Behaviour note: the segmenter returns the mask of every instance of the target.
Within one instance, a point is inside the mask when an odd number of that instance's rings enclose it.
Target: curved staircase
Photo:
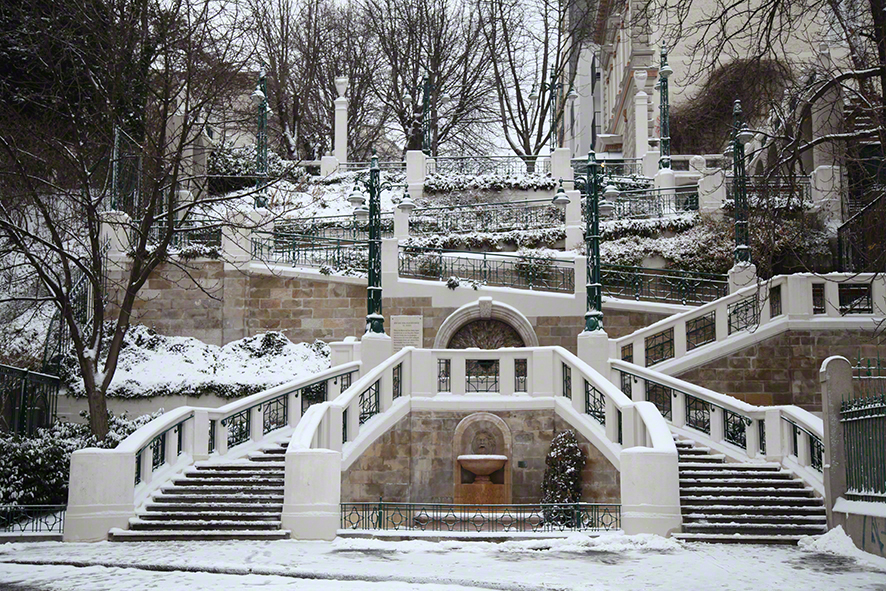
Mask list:
[[[795,544],[803,536],[824,534],[827,530],[825,508],[822,499],[816,497],[812,490],[777,463],[726,463],[724,455],[712,453],[710,448],[697,446],[694,441],[675,438],[679,459],[681,508],[683,516],[683,532],[673,537],[687,541],[730,543],[779,544]]]
[[[129,522],[129,530],[112,530],[109,534],[109,541],[231,540],[270,540],[289,539],[290,532],[281,528],[286,442],[250,455],[246,461],[217,464],[197,464],[156,493],[139,514]]]

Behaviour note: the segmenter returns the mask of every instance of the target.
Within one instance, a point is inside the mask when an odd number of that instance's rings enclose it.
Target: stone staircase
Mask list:
[[[780,544],[795,544],[802,536],[824,534],[827,530],[824,503],[812,490],[777,463],[746,464],[726,463],[724,455],[711,453],[710,448],[697,446],[694,441],[675,438],[679,459],[681,506],[683,517],[683,532],[673,537],[687,541],[730,543]]]
[[[108,540],[117,542],[191,540],[270,540],[289,539],[290,531],[281,529],[286,442],[250,455],[247,460],[223,464],[197,464],[155,494],[138,516],[130,520],[129,531],[111,530]]]

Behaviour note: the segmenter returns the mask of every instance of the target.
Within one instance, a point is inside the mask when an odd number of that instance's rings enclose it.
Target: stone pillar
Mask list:
[[[328,449],[302,449],[294,450],[292,442],[285,455],[284,495],[282,514],[282,528],[290,530],[293,539],[308,540],[332,540],[336,537],[340,524],[341,480],[341,452]]]
[[[339,160],[328,152],[321,158],[320,169],[320,173],[322,177],[327,177],[338,171],[339,165]]]
[[[699,212],[704,213],[713,214],[720,213],[722,205],[726,198],[726,191],[725,174],[722,169],[715,169],[709,173],[705,172],[699,182]]]
[[[676,183],[675,174],[671,168],[664,168],[657,171],[654,176],[654,185],[655,189],[660,189],[662,197],[671,196],[675,195],[675,189]]]
[[[128,234],[128,230],[131,219],[129,215],[121,211],[108,211],[101,214],[100,240],[103,242],[107,241],[109,247],[108,256],[125,254],[130,249],[130,242]]]
[[[648,112],[649,96],[644,90],[648,75],[645,69],[634,71],[634,80],[638,90],[634,97],[634,120],[635,142],[635,151],[634,156],[637,158],[644,158],[649,151]]]
[[[642,175],[649,177],[654,176],[654,174],[658,169],[660,157],[660,150],[648,150],[643,160],[643,166]]]
[[[334,137],[334,155],[340,164],[348,161],[348,99],[344,96],[348,87],[349,79],[343,76],[335,78],[335,83],[336,89],[339,95],[334,102],[335,108]]]
[[[680,530],[682,522],[679,485],[678,460],[676,449],[672,451],[655,450],[648,447],[633,447],[628,449],[623,449],[620,458],[620,481],[622,516],[622,529],[627,534],[650,533],[665,537]],[[634,405],[639,408],[644,405],[653,406],[648,402],[638,402]],[[646,443],[641,440],[636,442],[641,446]]]
[[[733,293],[745,287],[755,284],[757,280],[756,267],[753,263],[741,263],[733,266],[728,272],[729,293]]]
[[[842,132],[844,100],[839,85],[834,85],[811,106],[811,119],[812,135],[811,139],[837,133]],[[838,157],[835,152],[840,144],[833,142],[826,142],[815,146],[812,150],[813,169],[817,169],[824,166],[829,167],[838,162]],[[820,43],[819,48],[819,62],[823,71],[828,72],[834,70],[829,47],[826,43]]]
[[[566,232],[565,245],[565,250],[569,250],[580,246],[584,244],[584,230],[582,216],[581,191],[576,190],[567,190],[566,194],[570,201],[565,210],[565,228]]]
[[[852,398],[852,368],[848,360],[840,356],[833,356],[826,359],[821,366],[819,377],[821,390],[824,452],[823,463],[823,476],[826,504],[828,529],[834,528],[838,525],[846,526],[846,514],[836,513],[832,510],[837,498],[843,497],[847,491],[846,474],[846,455],[844,447],[843,427],[840,421],[842,400]]]
[[[68,502],[63,537],[64,541],[81,542],[107,540],[109,529],[114,528],[128,529],[129,518],[135,517],[134,495],[135,465],[135,453],[107,449],[87,448],[73,452],[71,461]],[[150,460],[150,454],[146,453],[142,455]]]
[[[393,345],[391,337],[386,334],[382,334],[370,332],[365,332],[361,339],[361,351],[362,361],[361,374],[365,374],[384,362],[393,354]]]
[[[604,330],[597,330],[592,332],[582,331],[577,338],[577,343],[578,357],[603,376],[609,375],[609,357],[610,347],[608,335]]]
[[[409,237],[409,214],[398,207],[394,207],[394,238],[399,239],[404,239]]]
[[[341,342],[330,343],[331,354],[330,357],[330,363],[332,367],[354,361],[359,361],[361,357],[361,350],[360,343],[355,336],[348,336]]]
[[[421,150],[411,150],[406,152],[406,177],[407,189],[414,202],[423,197],[423,189],[428,169],[428,164],[427,157]]]
[[[571,160],[572,152],[567,148],[556,148],[552,154],[551,159],[551,174],[554,181],[561,179],[565,181],[573,181],[574,175]]]
[[[397,237],[381,239],[381,284],[386,291],[385,296],[390,297],[396,296],[398,290],[399,274],[399,241]]]

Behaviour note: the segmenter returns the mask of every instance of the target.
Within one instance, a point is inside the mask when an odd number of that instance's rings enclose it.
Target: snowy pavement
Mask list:
[[[663,589],[679,591],[744,590],[853,590],[886,591],[886,560],[856,550],[839,530],[799,547],[687,544],[648,535],[628,536],[609,534],[596,538],[575,534],[568,538],[497,543],[461,541],[390,541],[340,538],[334,542],[187,542],[64,544],[56,542],[0,544],[0,590],[82,590],[185,589],[192,591],[215,589],[287,589],[329,591],[374,590],[382,591],[475,589],[501,591]]]

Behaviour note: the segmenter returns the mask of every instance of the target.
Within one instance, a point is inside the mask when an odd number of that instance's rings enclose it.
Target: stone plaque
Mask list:
[[[398,316],[391,316],[391,335],[393,343],[393,348],[395,352],[407,346],[413,346],[419,348],[423,348],[423,316],[419,315],[413,316],[408,316],[404,315]]]

